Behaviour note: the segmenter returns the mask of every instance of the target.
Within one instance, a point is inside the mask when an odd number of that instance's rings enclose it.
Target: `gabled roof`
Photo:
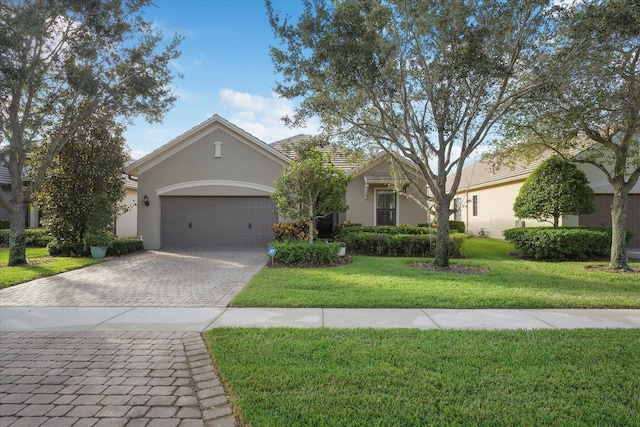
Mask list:
[[[522,162],[517,162],[513,167],[509,166],[499,166],[495,160],[481,160],[469,166],[465,167],[462,171],[461,179],[459,184],[458,191],[463,191],[502,184],[526,179],[536,167],[540,165],[549,156],[543,156],[530,163]],[[450,182],[447,186],[450,187]]]
[[[132,163],[125,168],[125,172],[132,175],[137,175],[147,170],[200,139],[203,136],[216,130],[221,128],[228,132],[235,133],[243,142],[247,142],[266,155],[284,166],[289,163],[290,159],[285,155],[264,142],[228,121],[220,116],[216,114],[185,132],[142,158]]]
[[[327,145],[319,148],[322,153],[330,153],[333,165],[347,173],[356,167],[357,164],[349,161],[343,150],[339,147],[332,144]],[[304,134],[301,134],[268,144],[273,148],[284,154],[292,160],[296,158],[296,154],[291,146],[300,143],[310,140],[312,136]]]

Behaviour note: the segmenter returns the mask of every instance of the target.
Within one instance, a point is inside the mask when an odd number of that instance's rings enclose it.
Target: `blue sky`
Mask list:
[[[318,125],[312,124],[306,129],[289,129],[279,120],[282,115],[292,112],[295,103],[277,97],[272,91],[277,79],[269,53],[269,47],[278,44],[269,25],[263,0],[155,0],[156,7],[147,10],[145,16],[163,30],[167,38],[177,31],[185,37],[181,45],[182,56],[171,65],[185,77],[174,80],[173,87],[179,98],[172,109],[166,115],[163,123],[150,125],[142,118],[135,120],[124,135],[134,158],[140,158],[211,116],[218,114],[255,136],[268,143],[301,133],[314,133]],[[299,0],[272,0],[277,9],[295,17],[301,13],[302,7]]]

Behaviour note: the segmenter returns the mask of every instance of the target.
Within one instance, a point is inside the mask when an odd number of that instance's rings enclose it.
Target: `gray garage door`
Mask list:
[[[162,246],[166,248],[177,247],[200,248],[251,248],[266,247],[269,242],[273,240],[272,225],[278,221],[275,204],[269,197],[172,197],[161,197]]]

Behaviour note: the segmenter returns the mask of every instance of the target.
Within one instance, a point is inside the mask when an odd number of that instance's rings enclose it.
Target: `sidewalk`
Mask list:
[[[216,327],[293,327],[308,328],[319,327],[342,328],[407,328],[430,329],[519,329],[604,328],[640,328],[640,309],[408,309],[381,308],[377,309],[321,308],[239,308],[205,307],[49,307],[2,306],[0,310],[0,331],[151,331],[174,332],[200,332]]]

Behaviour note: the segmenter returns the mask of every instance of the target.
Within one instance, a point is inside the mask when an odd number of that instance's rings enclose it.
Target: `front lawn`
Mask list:
[[[408,263],[420,259],[354,256],[352,264],[330,268],[265,268],[233,299],[232,306],[294,307],[418,307],[441,308],[640,308],[640,274],[612,273],[600,271],[589,271],[584,267],[598,263],[590,262],[570,262],[556,263],[527,261],[510,257],[511,244],[502,240],[472,238],[464,242],[463,251],[469,258],[451,261],[487,268],[490,272],[473,274],[457,274],[428,271],[409,267]],[[630,264],[637,270],[640,266],[640,260],[632,260]]]
[[[42,277],[53,275],[80,268],[100,262],[100,260],[95,260],[87,258],[51,257],[48,254],[46,248],[27,248],[26,252],[28,264],[24,266],[11,267],[7,267],[9,251],[8,248],[0,248],[0,289]]]
[[[205,332],[205,338],[243,425],[264,426],[323,426],[514,425],[640,425],[640,329],[627,330],[425,331],[401,329],[268,329],[218,328]]]

